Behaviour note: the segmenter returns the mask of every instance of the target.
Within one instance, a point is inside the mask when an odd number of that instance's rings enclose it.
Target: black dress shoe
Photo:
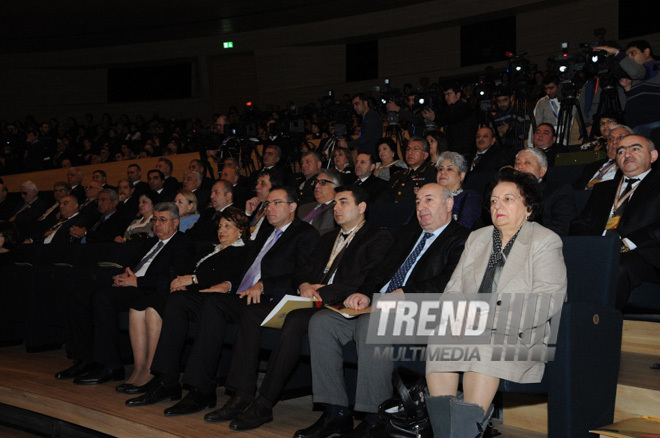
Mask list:
[[[343,418],[336,418],[324,411],[324,414],[311,426],[305,429],[295,431],[294,438],[325,438],[333,434],[339,433],[343,434],[351,432],[353,429],[353,419],[351,415]]]
[[[72,366],[66,369],[55,374],[55,378],[59,380],[73,378],[80,376],[87,373],[91,371],[99,365],[93,363],[80,360],[76,360]]]
[[[156,378],[152,378],[150,381],[143,385],[138,386],[134,385],[130,385],[130,387],[127,387],[124,393],[129,394],[142,394],[147,392],[153,387],[155,387],[160,384],[159,380]]]
[[[237,431],[242,431],[255,429],[273,420],[272,407],[264,405],[257,400],[254,400],[242,414],[241,414],[229,424],[230,429]]]
[[[101,367],[95,370],[94,370],[75,378],[73,383],[81,385],[92,385],[101,384],[110,381],[125,380],[125,369],[121,366],[117,368]]]
[[[116,391],[120,393],[127,393],[127,390],[134,388],[137,388],[134,384],[130,383],[123,383],[117,386],[116,387]]]
[[[207,408],[215,408],[217,401],[216,392],[204,392],[197,389],[193,389],[179,402],[175,405],[169,408],[165,409],[164,414],[166,416],[171,416],[184,415],[199,412]]]
[[[386,436],[384,424],[380,422],[377,422],[373,424],[366,421],[362,421],[354,430],[347,434],[343,434],[341,438],[378,438]]]
[[[154,385],[151,389],[141,396],[127,400],[125,404],[130,407],[143,406],[151,405],[167,399],[171,401],[179,400],[181,397],[181,386],[177,383],[173,385],[164,385],[158,381],[158,386]]]
[[[250,404],[250,400],[244,399],[237,396],[232,396],[221,409],[212,412],[205,415],[204,420],[208,422],[222,422],[236,419],[239,415],[243,413]]]

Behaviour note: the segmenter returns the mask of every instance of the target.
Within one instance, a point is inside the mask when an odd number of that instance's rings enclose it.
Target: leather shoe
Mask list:
[[[372,424],[366,421],[362,421],[353,431],[347,434],[342,435],[343,438],[375,438],[385,436],[384,423],[379,422]]]
[[[81,360],[76,360],[72,366],[55,374],[55,378],[59,380],[72,378],[76,378],[93,370],[97,365],[93,363],[88,362]]]
[[[143,395],[139,397],[128,399],[125,403],[128,407],[144,406],[151,405],[166,399],[170,399],[172,401],[180,400],[182,391],[180,384],[177,383],[173,385],[166,386],[158,381],[158,386],[155,385]]]
[[[203,392],[198,389],[193,389],[179,402],[175,405],[164,410],[164,416],[171,416],[184,415],[199,412],[207,408],[215,408],[217,401],[216,392]]]
[[[345,434],[351,432],[353,429],[353,419],[351,415],[343,418],[337,418],[325,411],[324,414],[311,426],[305,429],[295,431],[294,438],[324,438],[337,433]]]
[[[140,394],[148,392],[152,387],[157,387],[160,383],[157,378],[152,378],[150,381],[143,385],[138,386],[134,385],[131,385],[125,389],[124,393],[129,394]]]
[[[212,412],[205,415],[204,420],[208,422],[222,422],[236,419],[239,415],[243,413],[250,404],[250,401],[235,395],[230,398],[223,406],[221,409]]]
[[[136,388],[134,384],[130,383],[123,383],[115,387],[117,392],[122,393],[126,393],[128,389]]]
[[[236,431],[242,431],[255,429],[273,420],[272,407],[264,404],[255,399],[255,400],[251,402],[247,409],[234,420],[230,423],[229,428]]]
[[[116,381],[125,379],[125,371],[123,367],[113,368],[106,367],[104,366],[75,378],[73,382],[80,385],[92,385],[101,384],[112,380]]]

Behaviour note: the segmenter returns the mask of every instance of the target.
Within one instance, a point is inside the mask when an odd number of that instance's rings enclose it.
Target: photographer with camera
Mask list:
[[[527,135],[531,125],[531,121],[528,115],[525,114],[524,107],[515,107],[515,95],[509,87],[504,85],[497,88],[494,93],[495,112],[493,115],[493,123],[498,132],[503,148],[518,150],[524,147],[525,136]]]
[[[630,77],[632,83],[629,88],[625,82],[621,84],[626,90],[627,100],[625,110],[625,119],[628,126],[632,127],[637,134],[648,137],[654,128],[660,127],[660,74],[660,62],[653,59],[652,49],[647,40],[637,40],[629,43],[624,51],[608,46],[600,46],[594,47],[594,51],[601,50],[614,57],[622,68]]]
[[[471,152],[477,127],[477,123],[473,106],[462,99],[462,91],[460,83],[453,83],[444,87],[444,95],[447,106],[435,113],[432,109],[426,109],[422,111],[423,117],[428,120],[435,121],[438,127],[445,127],[445,134],[450,151],[458,152],[466,157]]]
[[[424,122],[424,117],[422,117],[420,109],[415,107],[416,99],[417,96],[412,92],[407,94],[404,102],[399,102],[399,104],[394,100],[389,100],[386,104],[386,109],[388,113],[391,112],[398,113],[399,120],[405,122],[404,127],[408,132],[410,136],[423,135],[426,130],[426,126]]]

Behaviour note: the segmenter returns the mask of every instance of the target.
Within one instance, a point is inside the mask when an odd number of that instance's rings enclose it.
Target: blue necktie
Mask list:
[[[155,247],[147,254],[143,257],[139,263],[135,267],[133,271],[134,272],[138,272],[147,262],[151,261],[157,252],[162,248],[164,244],[163,241],[159,241]]]
[[[283,231],[278,229],[274,231],[275,233],[274,237],[268,244],[264,245],[256,258],[244,276],[237,290],[237,293],[241,293],[252,286],[254,284],[257,277],[261,272],[261,262],[266,253],[268,252],[279,238],[282,235]]]
[[[404,280],[408,272],[419,256],[423,249],[426,242],[433,234],[429,232],[424,232],[421,240],[420,241],[397,271],[391,280],[386,292],[387,293],[391,292],[399,288],[404,284]]]

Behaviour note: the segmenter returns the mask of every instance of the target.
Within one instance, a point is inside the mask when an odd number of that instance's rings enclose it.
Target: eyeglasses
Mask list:
[[[407,150],[409,151],[420,152],[424,152],[424,148],[420,147],[408,147]]]
[[[326,185],[326,184],[330,184],[334,185],[336,184],[332,181],[323,179],[316,179],[313,184],[317,184],[321,186],[322,187]]]
[[[153,217],[151,220],[152,223],[157,223],[159,222],[164,224],[168,222],[173,219],[163,218]]]
[[[264,203],[264,207],[267,208],[271,205],[273,205],[276,207],[278,207],[283,204],[290,204],[294,202],[285,201],[281,200],[275,200],[273,201],[265,201]]]

